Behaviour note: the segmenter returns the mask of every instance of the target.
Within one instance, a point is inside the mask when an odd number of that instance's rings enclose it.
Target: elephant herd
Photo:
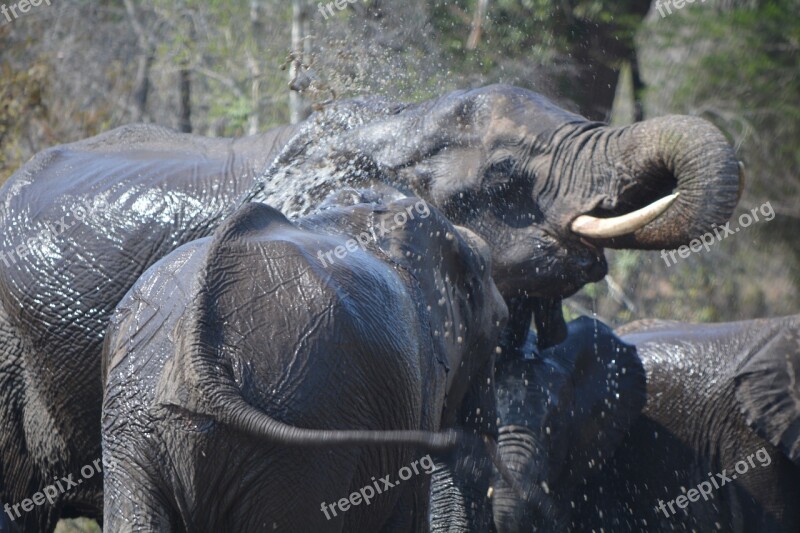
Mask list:
[[[410,105],[372,97],[336,102],[303,122],[242,139],[201,138],[149,125],[125,126],[90,139],[45,150],[20,167],[0,192],[0,532],[52,531],[58,519],[85,515],[100,520],[107,531],[798,531],[800,523],[800,396],[800,316],[708,326],[644,320],[614,331],[593,318],[564,322],[560,300],[607,274],[603,248],[674,249],[730,217],[742,191],[742,174],[733,150],[718,129],[698,118],[670,115],[615,129],[566,112],[534,92],[507,86],[489,86]]]

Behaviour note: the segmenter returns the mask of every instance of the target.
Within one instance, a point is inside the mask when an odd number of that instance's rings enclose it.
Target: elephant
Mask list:
[[[800,366],[800,314],[786,317],[713,324],[691,324],[661,320],[644,320],[625,325],[609,338],[634,346],[647,375],[647,401],[640,415],[623,421],[624,434],[607,440],[602,433],[594,443],[580,440],[568,449],[590,450],[603,445],[603,460],[591,472],[584,470],[574,482],[552,487],[547,499],[535,493],[524,501],[496,482],[498,496],[494,501],[495,510],[504,509],[497,531],[563,530],[652,531],[736,531],[783,532],[800,530],[800,511],[796,504],[800,495],[800,454],[797,370]],[[547,476],[540,463],[553,464],[552,451],[541,446],[532,451],[504,446],[505,421],[502,416],[511,403],[503,398],[504,383],[513,382],[514,371],[497,374],[500,454],[509,467],[535,484]],[[572,338],[568,343],[582,346],[606,361],[613,357],[606,347],[591,348],[590,334],[582,342]],[[538,419],[526,428],[536,444],[544,438]],[[567,430],[563,437],[551,437],[565,444],[574,434]],[[527,401],[538,406],[540,400],[530,397]],[[581,431],[581,426],[575,423],[570,431]],[[540,356],[548,360],[547,350]]]
[[[0,331],[2,335],[0,362],[0,424],[9,430],[0,436],[0,501],[21,501],[55,478],[73,473],[100,456],[101,352],[106,326],[115,306],[147,268],[182,245],[210,235],[237,207],[253,201],[275,206],[291,219],[313,212],[330,192],[349,187],[388,186],[401,193],[423,198],[457,225],[467,227],[490,244],[497,286],[518,322],[529,322],[535,310],[542,346],[559,342],[565,331],[559,299],[606,275],[604,247],[651,249],[676,247],[728,218],[738,200],[742,177],[734,152],[720,132],[705,120],[686,116],[661,117],[624,127],[610,127],[562,110],[541,95],[515,87],[496,85],[451,93],[422,103],[406,104],[373,97],[335,102],[299,125],[285,126],[245,139],[211,139],[172,132],[153,125],[125,126],[86,140],[45,150],[19,169],[0,190]],[[101,480],[91,479],[52,505],[40,507],[26,519],[30,530],[51,531],[58,516],[101,516],[102,500]]]
[[[103,354],[106,383],[102,424],[105,471],[105,524],[110,531],[418,531],[426,528],[429,478],[422,474],[359,503],[327,504],[377,484],[376,477],[396,473],[419,457],[419,446],[437,451],[457,440],[441,430],[469,425],[492,434],[496,419],[492,378],[494,351],[508,311],[491,277],[491,253],[485,242],[468,230],[455,227],[422,200],[408,198],[389,203],[336,207],[291,222],[277,210],[257,202],[239,208],[209,237],[186,244],[153,265],[124,297],[112,317]],[[338,250],[331,264],[325,250]]]
[[[567,324],[568,335],[562,343],[542,351],[538,350],[536,334],[528,329],[525,342],[518,353],[505,352],[499,356],[496,365],[499,458],[515,476],[523,494],[497,475],[492,482],[495,531],[499,532],[540,530],[545,531],[567,531],[574,516],[575,491],[582,487],[583,480],[597,470],[604,473],[603,462],[619,445],[628,429],[641,412],[646,400],[645,372],[635,347],[619,339],[608,326],[596,319],[581,317]]]

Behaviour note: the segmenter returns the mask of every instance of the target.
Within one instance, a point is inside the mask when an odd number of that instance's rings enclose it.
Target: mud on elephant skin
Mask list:
[[[488,246],[468,230],[458,230],[436,211],[391,230],[395,217],[420,200],[405,199],[385,206],[363,205],[330,209],[292,223],[274,209],[257,203],[242,207],[213,236],[183,246],[153,266],[122,301],[112,319],[104,355],[108,378],[103,411],[103,457],[113,465],[106,473],[105,518],[111,531],[257,531],[266,526],[283,531],[376,531],[390,526],[409,531],[426,528],[429,479],[423,476],[384,493],[370,503],[326,519],[319,504],[338,500],[372,483],[371,477],[395,472],[430,449],[458,442],[442,429],[469,426],[486,433],[496,433],[492,375],[494,349],[508,312],[491,278]],[[377,237],[325,266],[317,252],[334,249],[362,231]],[[463,404],[479,405],[481,416],[460,421]]]
[[[507,301],[519,299],[519,313],[531,315],[539,297],[554,302],[606,274],[602,247],[667,248],[682,244],[728,218],[736,202],[740,179],[734,153],[719,131],[696,117],[665,116],[623,128],[611,128],[566,112],[536,93],[508,86],[492,86],[448,95],[413,105],[371,98],[338,102],[299,125],[282,127],[245,139],[206,139],[150,125],[126,126],[87,140],[44,150],[18,170],[0,190],[0,248],[8,264],[0,266],[0,337],[0,386],[0,424],[9,430],[0,437],[0,500],[20,501],[56,477],[77,471],[100,454],[100,354],[106,325],[116,304],[148,267],[181,245],[209,235],[241,202],[256,199],[278,207],[293,218],[311,212],[330,191],[349,185],[364,187],[381,183],[421,197],[441,209],[452,222],[468,227],[491,244],[497,283]],[[100,516],[103,488],[94,480],[54,506],[38,510],[27,519],[31,530],[51,531],[59,515],[77,512]],[[544,311],[543,345],[559,342],[563,333],[563,317]],[[674,192],[681,196],[656,220],[646,207]],[[108,207],[76,223],[71,217],[78,207],[99,200]],[[70,226],[56,235],[43,230],[63,223]],[[542,309],[559,308],[546,302]]]

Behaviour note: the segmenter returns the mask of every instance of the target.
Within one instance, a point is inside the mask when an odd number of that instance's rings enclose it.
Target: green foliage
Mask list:
[[[23,139],[29,133],[29,127],[33,121],[47,119],[48,115],[45,99],[49,70],[45,62],[36,61],[28,69],[18,70],[7,62],[0,63],[0,148],[0,184],[4,181],[17,166],[24,160]]]
[[[79,519],[60,520],[56,526],[55,533],[101,533],[101,529],[96,521],[83,518],[77,518]]]
[[[578,47],[588,47],[596,34],[606,32],[624,45],[632,45],[633,36],[641,18],[634,9],[635,1],[572,0],[564,1],[542,0],[495,0],[490,2],[484,30],[485,37],[480,44],[480,55],[468,54],[464,47],[478,0],[456,0],[444,2],[434,2],[432,17],[437,28],[442,33],[444,46],[457,57],[465,60],[472,56],[472,65],[480,65],[487,68],[506,57],[530,57],[532,61],[551,62],[571,53]],[[609,54],[602,61],[614,60]]]
[[[723,117],[713,117],[717,109],[710,109],[710,118],[718,120],[734,111],[740,122],[748,124],[761,134],[754,141],[767,149],[762,151],[768,157],[761,157],[749,150],[758,160],[759,165],[776,163],[796,179],[800,172],[800,68],[800,4],[795,0],[772,0],[753,10],[739,9],[724,13],[702,16],[700,30],[720,44],[715,50],[702,58],[687,74],[684,84],[677,93],[678,101],[714,102],[713,107],[721,110]]]

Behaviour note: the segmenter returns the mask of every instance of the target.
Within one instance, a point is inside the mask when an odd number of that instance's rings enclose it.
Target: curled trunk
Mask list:
[[[615,248],[650,249],[674,248],[684,244],[728,220],[737,204],[743,185],[743,176],[733,149],[719,130],[707,121],[692,116],[665,116],[619,128],[602,128],[591,133],[600,136],[590,145],[595,150],[592,158],[594,169],[609,177],[606,197],[601,199],[592,214],[599,217],[619,216],[641,208],[675,193],[679,194],[661,215],[632,232],[621,236],[593,239],[599,246]]]

